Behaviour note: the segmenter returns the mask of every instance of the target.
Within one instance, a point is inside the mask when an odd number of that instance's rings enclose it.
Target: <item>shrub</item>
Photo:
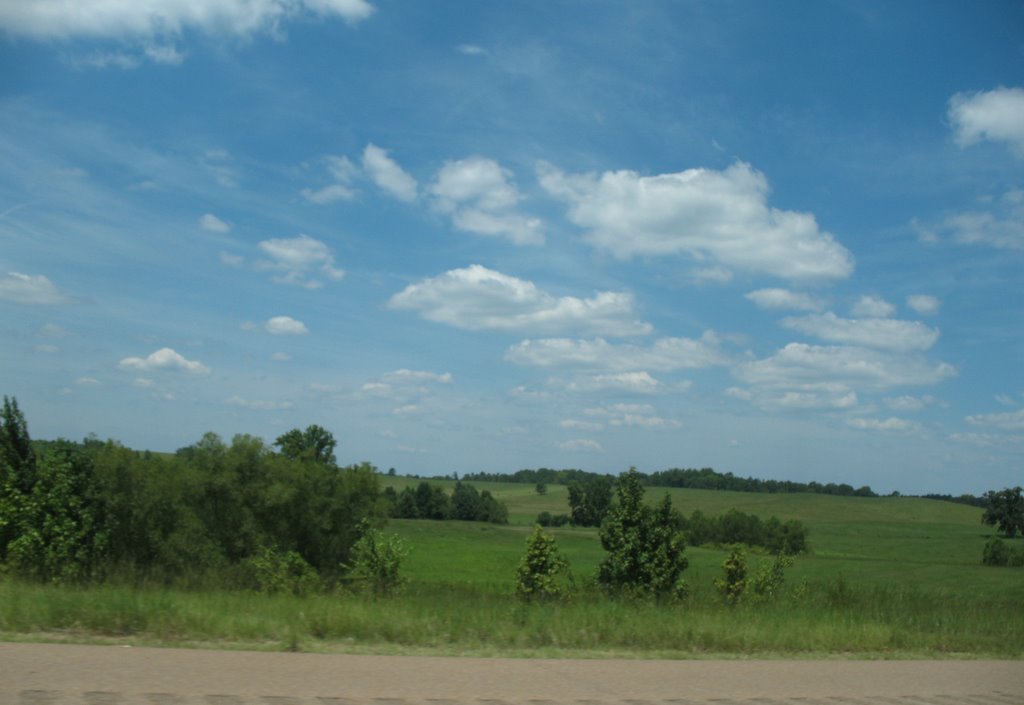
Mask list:
[[[552,515],[549,511],[544,511],[539,514],[537,518],[536,523],[543,527],[560,527],[570,523],[570,517],[565,514]]]
[[[304,595],[315,591],[319,581],[316,571],[295,551],[281,552],[271,548],[264,547],[251,557],[242,562],[241,567],[244,582],[250,588],[266,594],[288,593],[296,595]]]
[[[758,599],[767,601],[775,598],[779,593],[784,582],[784,571],[793,565],[793,559],[783,553],[777,554],[772,562],[763,566],[753,577],[750,581],[750,586],[754,594]]]
[[[1010,553],[1009,549],[1001,539],[997,538],[992,538],[986,544],[983,551],[982,564],[992,566],[1006,566],[1009,562]]]
[[[737,604],[742,597],[748,585],[745,552],[741,546],[734,546],[722,565],[724,577],[715,579],[715,586],[726,602],[731,605]]]
[[[396,534],[385,535],[378,530],[366,527],[363,535],[356,544],[353,551],[353,575],[365,581],[375,595],[382,596],[393,593],[405,581],[400,574],[401,565],[408,553],[407,545]]]
[[[519,598],[527,601],[556,598],[564,595],[564,590],[558,581],[558,576],[563,573],[568,573],[568,563],[560,554],[553,536],[547,533],[539,526],[535,526],[526,543],[527,549],[518,567],[516,577],[516,593]]]

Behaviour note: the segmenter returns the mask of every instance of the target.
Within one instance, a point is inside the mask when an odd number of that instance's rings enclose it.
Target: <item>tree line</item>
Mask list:
[[[218,576],[243,580],[268,564],[279,570],[315,574],[327,581],[340,578],[353,562],[353,547],[368,530],[383,523],[389,505],[380,490],[376,469],[366,463],[341,468],[334,460],[334,437],[319,426],[287,432],[269,446],[260,438],[240,433],[228,443],[212,432],[172,455],[133,451],[114,441],[57,441],[34,444],[16,400],[5,398],[0,416],[0,561],[8,572],[27,578],[48,581],[101,580],[110,576],[178,583]]]
[[[828,483],[767,480],[750,477],[743,478],[728,472],[720,473],[710,468],[696,469],[683,469],[676,468],[650,473],[636,472],[640,481],[644,486],[735,491],[765,493],[811,493],[842,496],[875,497],[879,496],[868,486],[856,488],[846,483]],[[464,475],[465,480],[482,481],[569,485],[588,482],[602,477],[611,483],[613,476],[576,469],[562,469],[540,468],[536,469],[524,469],[511,473],[491,473],[481,472]]]
[[[393,487],[385,488],[383,495],[388,504],[389,517],[405,519],[420,519],[476,521],[503,524],[508,524],[508,511],[506,505],[498,500],[487,490],[480,492],[470,484],[457,480],[450,495],[441,487],[422,480],[415,488],[407,487],[398,493]]]

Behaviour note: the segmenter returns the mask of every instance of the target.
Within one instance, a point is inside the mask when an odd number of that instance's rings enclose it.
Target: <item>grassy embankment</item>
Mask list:
[[[352,594],[299,598],[213,590],[191,591],[115,587],[69,588],[0,583],[0,637],[92,639],[137,643],[200,644],[253,648],[431,653],[668,656],[739,655],[980,656],[1021,657],[1024,653],[1024,571],[982,567],[979,559],[990,528],[980,524],[980,510],[942,502],[905,498],[850,498],[809,495],[770,495],[670,489],[674,504],[687,514],[697,508],[711,516],[733,508],[760,515],[799,519],[809,527],[812,553],[797,559],[781,596],[771,604],[724,606],[713,589],[725,550],[688,548],[691,599],[676,605],[630,604],[603,598],[588,585],[603,554],[595,530],[565,528],[552,531],[572,567],[580,593],[566,603],[521,606],[512,596],[513,578],[532,521],[539,511],[567,512],[566,488],[552,485],[542,497],[529,485],[473,483],[508,503],[511,525],[495,526],[461,522],[393,521],[387,529],[404,537],[412,550],[405,568],[410,582],[399,596],[379,600]],[[417,481],[387,477],[384,482],[399,487]],[[648,490],[649,500],[659,499],[663,490]],[[752,567],[765,557],[751,556]]]

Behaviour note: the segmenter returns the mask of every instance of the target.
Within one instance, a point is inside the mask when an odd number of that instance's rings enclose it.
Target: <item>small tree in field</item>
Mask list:
[[[526,542],[527,548],[526,553],[521,560],[516,574],[516,594],[522,599],[527,601],[557,598],[563,594],[563,590],[557,579],[560,573],[568,572],[568,563],[560,554],[553,536],[547,533],[539,526],[535,526]]]
[[[715,586],[726,602],[731,605],[738,604],[748,586],[747,569],[744,549],[739,546],[734,546],[722,565],[724,577],[715,579]]]
[[[685,594],[685,585],[680,578],[689,563],[683,555],[684,545],[673,514],[670,498],[667,493],[655,509],[643,503],[644,490],[638,473],[634,467],[618,478],[618,502],[612,506],[600,531],[601,544],[608,553],[599,566],[598,580],[608,593],[630,597],[680,597]]]

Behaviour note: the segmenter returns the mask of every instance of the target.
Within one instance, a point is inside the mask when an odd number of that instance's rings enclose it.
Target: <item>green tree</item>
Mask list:
[[[35,482],[36,468],[36,459],[25,418],[18,406],[16,398],[4,396],[2,411],[0,411],[0,474],[0,483],[9,478],[15,490],[23,494],[30,493]]]
[[[568,561],[560,554],[554,537],[546,532],[539,526],[535,526],[532,532],[526,541],[526,551],[519,564],[516,575],[516,595],[525,601],[552,599],[562,596],[565,591],[559,580],[560,574],[568,574],[569,566]]]
[[[280,447],[280,453],[293,460],[310,460],[325,464],[333,465],[337,462],[334,453],[336,442],[332,434],[321,426],[313,424],[307,427],[304,431],[293,429],[278,437],[273,445]]]
[[[685,592],[685,586],[680,576],[689,563],[683,554],[684,547],[668,493],[654,509],[643,502],[644,490],[640,475],[634,467],[619,477],[617,489],[617,502],[613,504],[599,532],[602,546],[608,553],[599,566],[598,581],[610,593],[628,596],[681,597]]]
[[[1013,488],[1007,488],[1000,491],[989,491],[985,495],[988,505],[982,518],[982,522],[989,525],[996,525],[1001,533],[1008,538],[1013,538],[1020,534],[1024,534],[1024,495],[1022,495],[1022,488],[1018,486]]]
[[[608,477],[594,476],[571,482],[568,487],[569,502],[572,524],[578,526],[600,526],[611,506],[613,493],[613,483]]]

